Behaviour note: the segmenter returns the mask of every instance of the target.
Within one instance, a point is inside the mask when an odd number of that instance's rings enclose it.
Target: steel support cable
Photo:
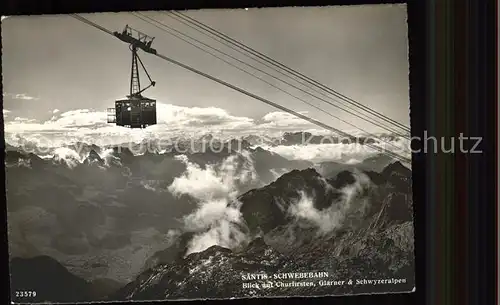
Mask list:
[[[183,68],[230,88],[234,90],[258,100],[309,122],[325,129],[330,130],[347,138],[355,138],[354,136],[318,121],[268,100],[258,96],[210,75],[201,71],[195,69],[180,62],[160,54],[156,53],[157,54],[151,54]],[[365,145],[398,160],[406,163],[411,164],[411,159],[402,156],[378,146],[367,143]],[[112,32],[103,28],[95,23],[88,20],[83,17],[73,14],[72,16],[81,21],[96,28],[104,31],[114,37]]]
[[[290,83],[251,65],[243,61],[217,49],[192,37],[164,24],[157,20],[151,17],[145,16],[139,13],[141,15],[145,18],[147,18],[167,28],[191,39],[233,59],[239,62],[271,77],[294,88],[314,97],[337,108],[361,119],[367,122],[393,133],[398,136],[402,137],[409,140],[408,136],[400,134],[400,132],[383,125],[379,122],[371,121],[365,117],[361,116],[360,115],[346,110],[337,105],[330,102]],[[229,47],[238,52],[283,75],[289,78],[291,77],[275,69],[264,63],[262,63],[255,59],[250,57],[242,51],[229,46]],[[334,100],[330,96],[322,92],[306,86],[308,88],[325,97]],[[357,111],[347,105],[342,105],[354,111]],[[195,27],[194,29],[203,34],[207,35]],[[193,27],[187,24],[186,25],[193,28]],[[175,36],[174,34],[170,33],[171,35]],[[177,20],[182,23],[184,22]],[[305,84],[298,82],[303,85]],[[291,78],[292,79],[296,81],[295,79]],[[139,18],[141,17],[135,16]],[[153,25],[157,27],[159,26]],[[143,18],[140,19],[144,20]]]
[[[191,24],[195,23],[199,27],[204,28],[204,30],[233,45],[237,45],[238,47],[243,49],[255,56],[268,62],[275,66],[287,71],[297,77],[336,96],[350,103],[355,105],[355,106],[384,120],[392,122],[392,124],[396,125],[408,132],[411,130],[406,126],[358,102],[306,76],[263,54],[230,37],[223,33],[214,29],[209,26],[202,23],[193,18],[178,12],[169,12]],[[180,22],[177,18],[173,18]]]
[[[393,133],[394,135],[410,140],[409,135],[410,131],[405,127],[398,126],[386,120],[385,121],[387,124],[392,125],[396,128],[406,129],[402,132],[408,135],[401,134],[401,131],[396,131],[386,126],[379,122],[371,121],[364,117],[346,110],[334,104],[308,92],[278,78],[279,81],[283,82],[316,98],[324,102],[342,110],[363,120],[388,131]],[[223,42],[217,40],[189,24],[187,24],[183,21],[171,16],[168,16],[178,21],[213,39],[218,42],[221,43],[230,48],[271,69],[295,81],[311,90],[329,99],[335,100],[330,96],[297,80],[282,72],[264,63],[260,62],[256,59],[236,48],[231,45],[228,45]],[[347,104],[344,104],[343,106],[356,112],[359,112],[359,109],[354,109]],[[260,70],[254,67],[253,67],[255,70]],[[275,76],[271,75],[271,77],[276,78]],[[385,120],[382,117],[383,122]]]
[[[269,63],[274,66],[286,71],[306,82],[335,96],[358,108],[367,112],[379,118],[380,119],[400,128],[409,133],[410,129],[405,125],[390,118],[334,90],[326,86],[279,62],[251,48],[219,31],[214,29],[209,26],[202,23],[193,18],[178,12],[163,12],[172,18],[184,24],[189,23],[196,27],[202,28],[206,31],[230,44],[240,48],[253,55]],[[178,19],[178,18],[184,19],[182,21]],[[177,17],[177,18],[171,16],[173,15]],[[282,73],[280,74],[287,75]]]
[[[205,33],[195,26],[188,24],[184,21],[170,15],[168,16],[184,24],[205,35],[226,46],[240,53],[261,64],[291,79],[325,97],[334,100],[332,97],[324,93],[301,82],[294,78],[293,78],[279,70],[276,69],[250,56],[244,52],[230,44],[229,45],[210,36]],[[394,133],[399,136],[409,139],[408,136],[401,135],[398,131],[389,130],[385,125],[383,128],[389,131]],[[330,101],[326,101],[315,96],[317,98],[335,107],[336,105],[332,104]],[[355,110],[347,105],[343,105],[346,107],[354,111],[359,111],[359,109]],[[389,124],[395,125],[394,124],[385,120]],[[409,130],[404,130],[404,132],[409,133]],[[307,94],[312,95],[310,92],[306,92]],[[394,126],[397,128],[402,128],[399,126]],[[376,125],[375,123],[371,122],[372,124]],[[378,124],[382,124],[379,121]],[[347,110],[341,109],[345,111]],[[362,118],[365,120],[367,119]]]
[[[255,75],[248,71],[243,69],[224,59],[208,51],[177,35],[172,33],[167,30],[156,25],[132,13],[138,18],[170,34],[175,37],[180,39],[187,43],[216,58],[241,71],[264,82],[265,83],[294,98],[336,119],[342,122],[363,132],[368,136],[376,138],[376,136],[361,128],[328,112],[321,108],[297,96],[292,94],[281,88]],[[400,148],[389,142],[384,140],[379,140],[397,149]]]
[[[140,57],[137,54],[137,58],[142,67],[150,82],[153,83],[153,81],[149,73],[145,67]]]
[[[184,24],[189,27],[199,32],[232,49],[267,67],[274,70],[274,71],[291,79],[325,97],[334,100],[330,95],[332,95],[332,93],[329,95],[322,92],[317,89],[313,88],[309,85],[305,84],[304,83],[277,69],[272,67],[267,64],[261,62],[255,58],[252,57],[239,49],[243,48],[234,45],[234,43],[228,42],[230,44],[227,44],[212,37],[201,30],[195,25],[193,27],[192,22],[183,20],[179,20],[177,16],[173,17],[172,15],[167,15],[177,21]],[[386,122],[391,125],[393,125],[397,128],[403,129],[405,132],[409,133],[410,131],[406,126],[402,125],[399,126],[379,116],[378,118]],[[251,54],[262,59],[266,62],[270,61],[258,55]],[[338,96],[338,93],[336,97],[342,100],[349,99],[348,97],[343,98]],[[216,34],[210,33],[225,41],[224,37],[221,37]],[[362,106],[367,108],[367,110],[363,110],[369,112],[374,110],[372,110],[361,104]],[[346,107],[354,111],[359,111],[359,109],[355,110],[350,107]],[[323,101],[333,106],[330,101]],[[390,131],[393,132],[400,136],[399,132]],[[306,93],[311,95],[310,92],[306,92]],[[270,63],[275,66],[277,64]],[[210,32],[210,31],[211,30],[204,30]],[[164,12],[166,14],[170,14],[165,12]],[[293,75],[296,77],[298,75]],[[348,106],[347,104],[343,106]],[[220,33],[223,35],[225,34]],[[359,106],[356,107],[360,108]]]
[[[71,16],[82,22],[87,24],[88,25],[95,27],[100,30],[104,32],[113,36],[114,36],[112,32],[97,24],[92,22],[89,20],[77,14],[71,14]]]
[[[358,114],[344,109],[340,106],[332,104],[328,101],[294,85],[271,74],[263,70],[253,66],[229,54],[211,46],[197,39],[171,27],[153,18],[140,13],[131,13],[131,14],[144,21],[175,37],[180,39],[189,44],[235,67],[234,65],[194,44],[179,36],[169,31],[173,31],[211,49],[232,59],[241,63],[270,77],[288,85],[300,91],[312,96],[356,117],[401,137],[409,140],[408,136],[401,134],[397,131],[392,129],[377,122],[374,122]],[[289,94],[278,87],[252,74],[251,75],[281,91]],[[371,136],[375,136],[351,124],[352,123],[346,123],[364,132]],[[162,27],[152,23],[152,22],[156,23],[162,26]],[[237,68],[247,73],[248,72],[236,67]],[[321,111],[328,114],[325,110]],[[298,97],[294,96],[292,97],[296,98]],[[300,100],[304,102],[301,98]]]

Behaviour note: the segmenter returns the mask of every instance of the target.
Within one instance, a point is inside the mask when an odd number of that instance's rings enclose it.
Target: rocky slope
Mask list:
[[[213,246],[206,250],[183,257],[178,243],[176,255],[164,256],[158,265],[145,271],[134,281],[116,293],[112,298],[133,300],[152,299],[221,298],[263,296],[317,295],[382,292],[393,291],[410,291],[413,287],[414,258],[411,189],[411,172],[399,163],[392,163],[380,173],[374,172],[355,173],[342,172],[334,179],[324,179],[312,169],[291,172],[265,187],[247,192],[238,198],[242,202],[241,211],[246,224],[254,237],[252,241],[242,249],[229,249]],[[291,272],[327,272],[329,276],[323,281],[354,280],[353,284],[321,286],[320,279],[311,280],[310,286],[290,287],[277,287],[279,281],[272,280],[274,288],[265,288],[261,282],[251,288],[243,288],[242,275],[249,273],[264,273],[271,277],[275,274]],[[310,214],[302,214],[302,219],[289,211],[306,197],[314,198],[314,203],[308,207]],[[325,228],[318,219],[329,223]],[[346,193],[350,204],[346,207]],[[365,202],[363,206],[354,203]],[[283,280],[286,284],[292,280]],[[332,226],[331,221],[338,223]]]

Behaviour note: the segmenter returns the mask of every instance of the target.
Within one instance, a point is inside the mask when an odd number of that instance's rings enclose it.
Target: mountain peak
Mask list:
[[[83,163],[88,165],[97,163],[102,164],[104,163],[104,161],[97,152],[93,149],[91,149],[87,157],[84,161],[85,162]]]
[[[100,158],[99,154],[93,149],[89,152],[88,158]]]
[[[127,147],[123,146],[117,146],[112,148],[113,150],[113,154],[116,156],[129,156],[133,157],[134,155],[131,150]]]
[[[393,174],[401,175],[406,176],[411,176],[411,170],[404,166],[401,162],[397,161],[395,162],[390,164],[386,166],[382,172],[383,175],[387,177],[391,176]]]
[[[348,185],[352,184],[356,182],[356,178],[352,172],[350,171],[344,170],[337,174],[335,178],[331,180],[334,187],[338,189],[339,189],[347,185]]]
[[[314,205],[317,209],[321,210],[328,207],[337,199],[340,194],[336,191],[313,168],[308,168],[303,170],[295,170],[283,175],[274,182],[264,187],[250,191],[240,196],[238,200],[242,202],[241,211],[246,222],[251,231],[256,231],[261,230],[266,233],[278,226],[286,223],[287,216],[285,211],[288,209],[290,203],[294,202],[300,199],[302,193],[314,199]]]
[[[253,248],[261,248],[269,246],[267,245],[262,237],[257,237],[250,242],[247,247],[248,249]]]
[[[281,181],[300,178],[303,179],[309,179],[321,177],[321,175],[313,168],[309,168],[301,170],[295,169],[283,175],[276,180],[276,182]]]

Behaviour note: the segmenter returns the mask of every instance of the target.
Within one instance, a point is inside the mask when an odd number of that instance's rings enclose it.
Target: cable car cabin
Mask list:
[[[142,96],[140,99],[135,98],[115,101],[115,108],[108,108],[108,123],[116,123],[117,126],[122,126],[132,128],[144,128],[148,126],[154,125],[157,123],[156,110],[156,101]]]
[[[137,52],[140,49],[149,53],[156,54],[156,50],[152,49],[151,45],[154,38],[146,35],[138,31],[131,28],[127,25],[122,33],[114,32],[114,35],[123,41],[130,44],[129,47],[132,53],[132,61],[130,85],[130,95],[127,96],[127,99],[115,101],[115,108],[108,108],[107,123],[116,123],[117,126],[122,126],[132,128],[143,128],[157,124],[156,107],[156,101],[142,96],[142,92],[151,87],[155,87],[155,81],[152,80]],[[149,85],[141,89],[141,85],[139,75],[139,64],[141,65],[150,82]]]

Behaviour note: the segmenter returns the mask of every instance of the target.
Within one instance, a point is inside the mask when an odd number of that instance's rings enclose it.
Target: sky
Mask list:
[[[190,10],[183,13],[218,30],[272,58],[397,121],[409,125],[408,45],[406,5],[365,5],[361,6],[244,9],[222,10]],[[42,16],[12,16],[2,21],[2,53],[4,116],[6,123],[6,132],[56,128],[62,124],[75,127],[105,122],[105,109],[113,106],[113,100],[125,97],[129,91],[131,54],[126,44],[67,15],[46,15]],[[147,90],[144,95],[158,100],[168,114],[157,114],[171,121],[181,120],[194,113],[198,121],[208,117],[217,119],[269,124],[284,117],[272,107],[150,55],[141,53],[141,58],[157,86]],[[352,131],[353,125],[371,131],[373,126],[273,79],[264,77],[268,81],[350,123],[346,125],[337,118],[333,118],[242,72],[128,13],[99,13],[81,15],[108,29],[120,31],[127,24],[155,38],[153,45],[160,53],[296,111],[302,111],[313,118],[340,129]],[[144,14],[281,78],[286,78],[180,23],[163,12],[144,12]],[[146,83],[146,76],[141,74],[142,84]],[[245,66],[237,65],[261,76]]]

